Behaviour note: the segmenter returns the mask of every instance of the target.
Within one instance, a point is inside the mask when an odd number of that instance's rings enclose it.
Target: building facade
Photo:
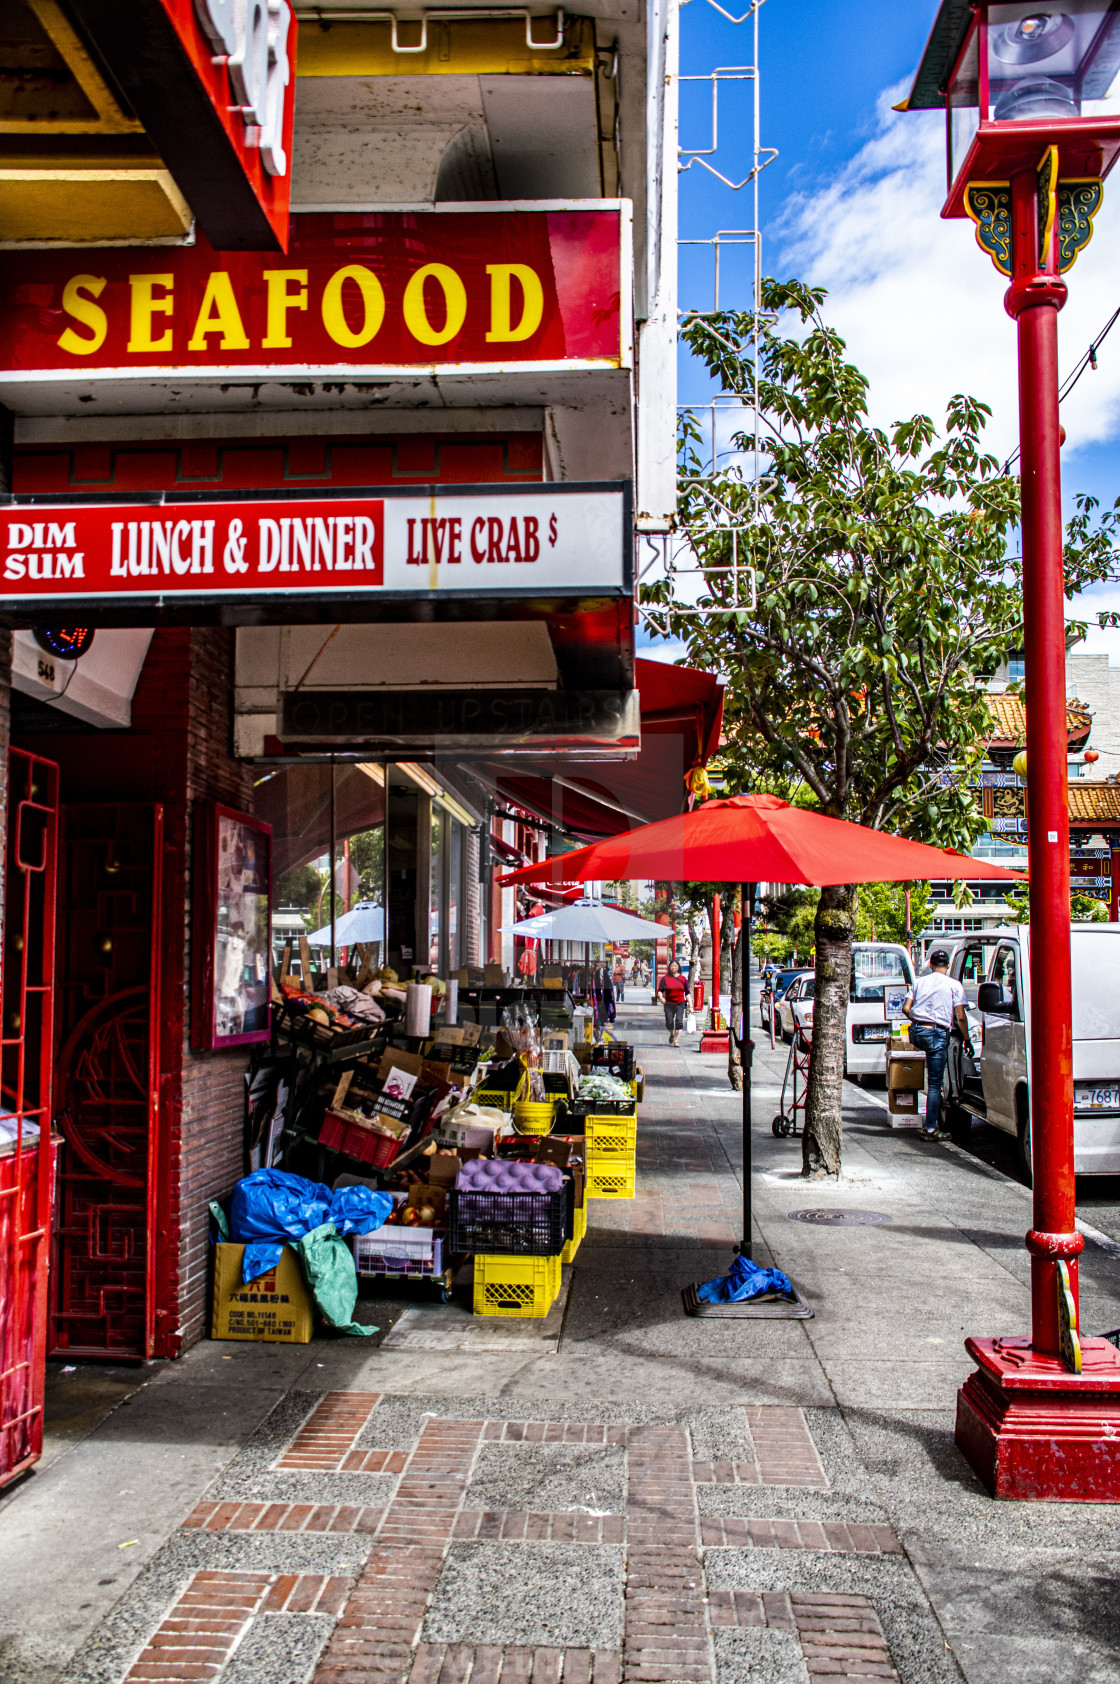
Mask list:
[[[400,976],[510,973],[514,895],[494,882],[510,864],[681,809],[684,773],[718,741],[718,685],[635,662],[635,546],[672,525],[675,494],[676,1],[594,0],[580,11],[466,5],[405,15],[328,0],[242,8],[221,0],[9,0],[0,30],[7,103],[0,118],[0,729],[3,733],[6,912],[41,981],[7,948],[4,978],[5,1110],[56,1125],[57,1157],[50,1275],[47,1349],[119,1359],[178,1355],[205,1331],[209,1208],[244,1170],[245,1045],[218,1003],[252,936],[230,924],[214,952],[211,902],[230,828],[239,892],[270,852],[269,965],[330,976],[347,949],[339,921],[361,914],[365,945]],[[49,917],[18,897],[50,854]]]

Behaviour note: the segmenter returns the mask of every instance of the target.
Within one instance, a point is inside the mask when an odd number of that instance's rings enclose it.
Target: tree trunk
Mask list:
[[[852,958],[851,945],[855,929],[858,895],[855,885],[823,887],[815,916],[816,976],[812,1041],[803,1142],[803,1175],[811,1177],[826,1175],[839,1176],[842,1156],[842,1087]]]
[[[750,1026],[748,1020],[749,1006],[744,1010],[745,997],[749,1002],[749,990],[746,985],[746,980],[749,976],[749,958],[746,954],[744,942],[746,924],[744,919],[731,953],[730,962],[730,987],[731,999],[728,1072],[731,1085],[737,1091],[742,1089],[743,1080],[741,1047],[738,1035],[738,1027],[742,1018],[744,1026],[744,1038],[749,1038]],[[748,968],[744,972],[744,962]]]

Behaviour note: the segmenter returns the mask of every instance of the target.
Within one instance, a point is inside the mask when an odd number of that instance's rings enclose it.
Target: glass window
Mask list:
[[[959,169],[978,130],[980,118],[979,99],[979,74],[978,29],[974,26],[951,82],[948,95],[949,135],[949,178],[951,183]]]
[[[898,950],[858,946],[853,949],[853,963],[850,993],[851,1000],[866,1001],[882,1001],[884,997],[884,986],[887,981],[911,983],[912,975],[903,953]]]
[[[346,965],[356,944],[371,945],[375,969],[384,962],[384,772],[380,764],[324,763],[292,765],[264,775],[256,787],[255,814],[273,827],[273,953],[278,962],[290,942],[292,972],[300,971],[299,937],[310,940],[313,967],[324,970],[332,963]],[[335,946],[331,958],[331,922],[333,909]]]
[[[460,902],[462,897],[463,851],[463,826],[449,815],[446,820],[448,829],[447,866],[447,976],[451,975],[461,965],[460,950]]]
[[[991,4],[988,11],[987,50],[991,116],[998,121],[1049,121],[1110,114],[1120,109],[1113,86],[1120,63],[1120,15],[1108,0],[1059,0],[1059,4],[1039,4],[1037,0],[1019,0],[1012,4]]]
[[[430,939],[428,960],[433,970],[438,974],[440,969],[441,906],[443,883],[443,842],[445,826],[449,821],[441,809],[433,803],[431,809],[430,856],[431,863],[430,886],[430,919],[429,923]]]
[[[1012,1015],[1016,1018],[1020,1017],[1019,1006],[1018,979],[1019,955],[1017,946],[1005,945],[998,948],[990,980],[999,984],[1013,1000],[1015,1009]]]

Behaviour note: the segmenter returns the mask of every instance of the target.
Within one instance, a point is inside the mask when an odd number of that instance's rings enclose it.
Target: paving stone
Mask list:
[[[422,1628],[425,1642],[483,1641],[488,1643],[603,1648],[621,1643],[622,1550],[607,1546],[527,1543],[517,1545],[501,1543],[452,1543]]]

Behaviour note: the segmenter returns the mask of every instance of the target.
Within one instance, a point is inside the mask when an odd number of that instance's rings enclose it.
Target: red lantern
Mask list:
[[[1100,758],[1098,750],[1087,749],[1083,755],[1083,759],[1086,764],[1095,764]]]

